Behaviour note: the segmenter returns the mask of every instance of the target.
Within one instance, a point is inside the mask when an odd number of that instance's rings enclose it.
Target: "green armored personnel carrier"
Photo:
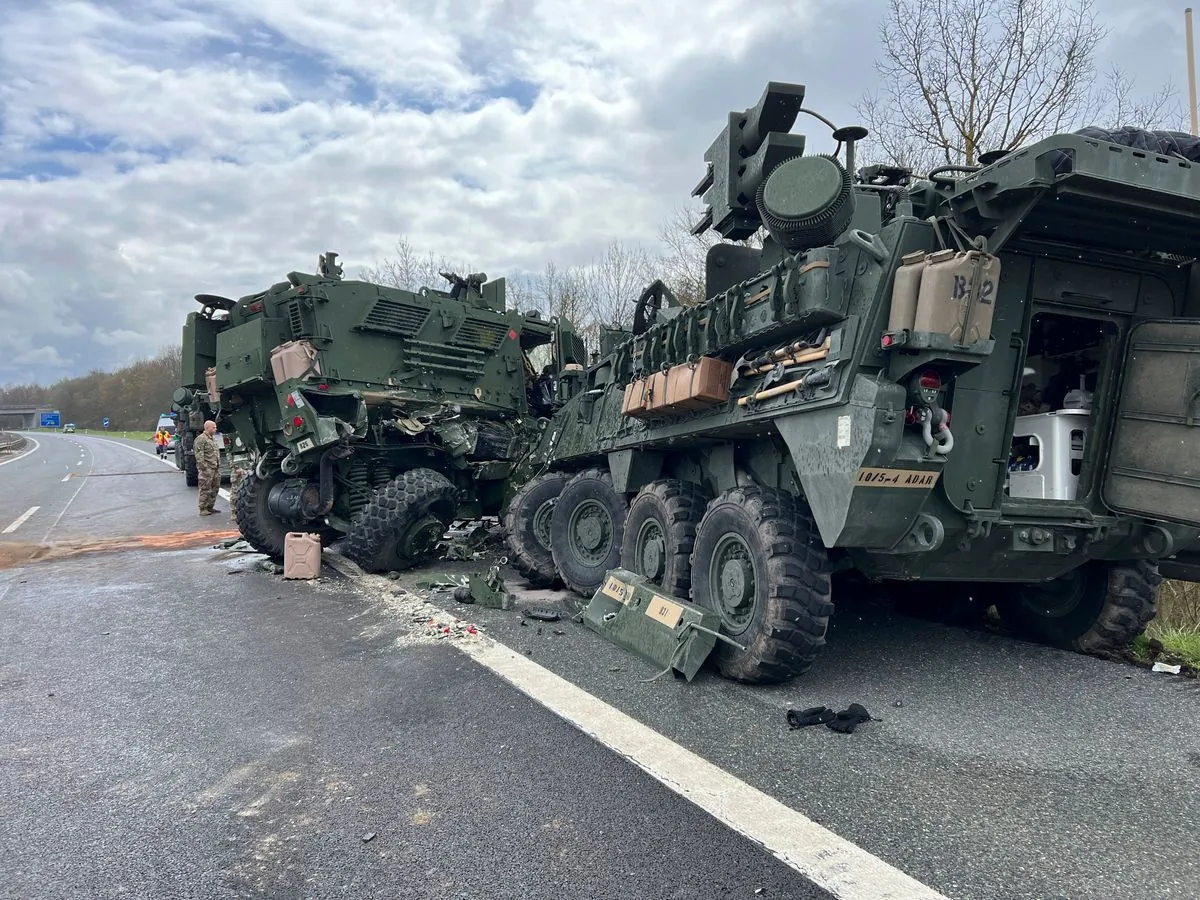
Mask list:
[[[202,369],[197,372],[193,356],[187,363],[189,383],[177,388],[173,394],[172,411],[176,413],[175,449],[174,454],[176,467],[185,473],[186,484],[191,488],[198,485],[198,475],[193,442],[202,431],[206,420],[216,421],[220,418],[218,406],[209,399]],[[235,434],[231,435],[219,431],[217,439],[220,456],[220,474],[222,482],[228,483],[231,476],[231,452],[242,447],[241,439]]]
[[[1060,134],[969,168],[945,167],[918,178],[905,169],[854,165],[858,126],[836,129],[834,155],[805,155],[805,137],[789,132],[803,109],[803,86],[770,82],[756,106],[734,112],[706,155],[708,169],[696,190],[708,210],[699,225],[735,242],[765,229],[763,249],[721,242],[708,253],[706,302],[684,309],[658,284],[639,298],[632,330],[589,369],[536,450],[537,474],[511,502],[507,520],[511,553],[521,570],[538,582],[560,578],[579,595],[591,596],[615,566],[649,577],[668,594],[714,610],[737,647],[721,641],[713,655],[724,675],[748,681],[778,681],[805,671],[821,646],[836,603],[834,574],[912,587],[946,607],[984,597],[1013,629],[1033,639],[1085,652],[1125,646],[1151,618],[1161,575],[1200,580],[1200,327],[1200,165],[1163,147],[1175,139],[1166,133]]]
[[[326,543],[345,536],[344,553],[367,571],[403,570],[427,558],[453,518],[499,514],[510,495],[509,485],[552,413],[556,365],[582,369],[583,344],[565,321],[547,321],[506,308],[504,280],[444,273],[451,290],[405,291],[343,278],[334,253],[321,255],[317,275],[294,272],[268,289],[236,300],[205,294],[196,296],[203,309],[189,314],[183,329],[185,376],[205,382],[207,403],[218,411],[217,427],[234,435],[254,457],[254,469],[238,486],[234,513],[243,536],[258,550],[280,557],[290,531],[318,532]]]

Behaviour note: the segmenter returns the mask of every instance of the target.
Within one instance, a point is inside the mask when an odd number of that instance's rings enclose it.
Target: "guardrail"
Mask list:
[[[5,432],[0,432],[0,454],[6,454],[18,452],[24,448],[26,440],[23,436]]]

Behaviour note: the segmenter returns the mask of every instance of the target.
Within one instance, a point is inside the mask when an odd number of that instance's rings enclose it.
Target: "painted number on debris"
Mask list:
[[[306,438],[297,442],[297,450],[302,453],[313,449],[314,445],[314,440]]]
[[[631,591],[630,587],[615,577],[611,575],[606,581],[601,592],[623,604],[627,603]]]
[[[672,629],[678,625],[683,615],[683,607],[655,594],[646,608],[645,614]]]
[[[939,477],[940,471],[911,470],[865,467],[858,470],[855,486],[929,489],[935,485]]]

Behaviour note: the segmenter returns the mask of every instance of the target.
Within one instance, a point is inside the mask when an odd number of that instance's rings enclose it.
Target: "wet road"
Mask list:
[[[520,607],[555,602],[552,592],[519,592],[517,611],[445,605],[525,660],[536,679],[499,678],[473,642],[433,637],[397,588],[416,579],[346,578],[329,569],[317,585],[286,582],[255,567],[258,557],[223,554],[202,545],[191,549],[111,552],[0,571],[0,816],[0,896],[125,896],[731,897],[886,896],[846,887],[825,894],[760,846],[731,829],[769,834],[785,808],[801,815],[774,836],[776,853],[809,819],[947,898],[1192,898],[1200,881],[1200,690],[1196,682],[896,615],[884,606],[841,595],[826,653],[808,675],[786,686],[750,689],[704,672],[690,684],[668,678],[571,621],[523,623]],[[228,527],[195,517],[195,493],[169,474],[89,479],[72,500],[56,467],[105,470],[167,467],[122,447],[51,438],[26,461],[11,501],[7,489],[20,462],[0,467],[0,528],[34,505],[45,507],[0,541],[81,535]],[[877,718],[847,736],[817,727],[789,732],[785,710],[823,704],[839,709],[859,701]],[[704,794],[721,771],[736,780],[745,809],[731,795],[705,805]],[[477,570],[481,564],[441,563],[433,573]]]
[[[827,897],[788,866],[718,822],[448,645],[410,641],[411,620],[333,573],[316,584],[285,582],[258,569],[259,557],[215,552],[202,537],[196,549],[107,551],[0,570],[0,898],[235,897]],[[37,452],[0,470],[3,516],[13,519],[30,506],[42,507],[1,544],[29,535],[65,540],[218,527],[195,515],[195,495],[180,479],[149,475],[61,482],[61,471],[153,470],[162,463],[97,439],[49,436]]]

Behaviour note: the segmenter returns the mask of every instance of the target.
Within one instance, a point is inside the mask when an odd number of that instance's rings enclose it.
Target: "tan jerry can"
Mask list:
[[[290,532],[285,535],[283,574],[284,579],[299,579],[308,580],[319,576],[321,565],[321,542],[318,534],[300,532]]]
[[[979,250],[962,252],[945,250],[929,255],[922,275],[913,331],[948,334],[954,341],[969,344],[989,338],[1000,274],[1000,259]],[[977,295],[971,297],[978,274]]]
[[[216,367],[211,367],[206,369],[205,376],[206,391],[207,391],[210,403],[216,403],[219,395],[216,378]]]
[[[729,397],[729,382],[732,371],[732,364],[710,357],[702,357],[693,364],[687,363],[674,366],[668,372],[666,378],[666,406],[664,411],[693,411],[726,402]]]
[[[307,376],[320,374],[319,366],[316,362],[316,350],[308,340],[298,340],[284,343],[271,350],[271,363],[274,379],[277,384],[290,379],[305,377],[311,365],[314,371]]]
[[[901,266],[895,271],[887,331],[891,333],[913,329],[918,303],[922,275],[926,267],[926,251],[917,251],[904,255],[901,259]]]

